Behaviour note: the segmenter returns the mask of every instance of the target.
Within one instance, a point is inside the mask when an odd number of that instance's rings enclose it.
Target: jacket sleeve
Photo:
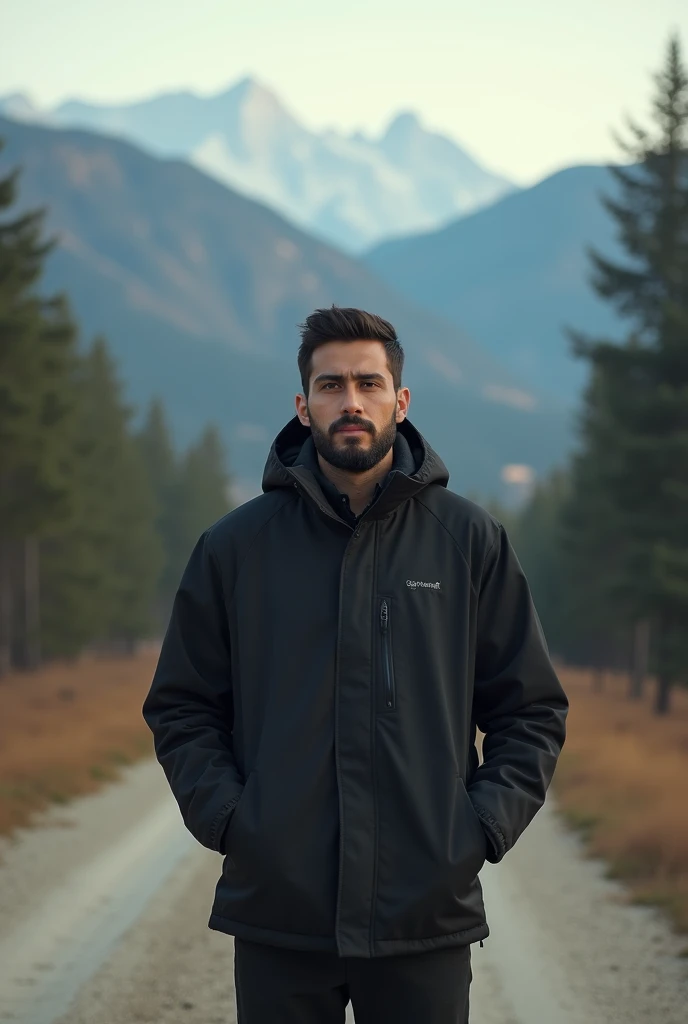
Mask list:
[[[525,576],[502,525],[498,524],[497,537],[486,555],[479,592],[474,695],[474,715],[477,726],[484,733],[483,762],[474,774],[469,786],[470,796],[488,837],[487,861],[498,862],[513,845],[543,804],[564,741],[568,701],[550,660],[546,642]]]
[[[142,707],[143,717],[153,733],[156,755],[164,771],[187,828],[201,844],[213,850],[221,851],[224,830],[243,789],[243,780],[234,756],[232,742],[233,708],[230,668],[230,643],[219,568],[207,530],[199,539],[189,559],[176,594],[171,615],[150,689]]]

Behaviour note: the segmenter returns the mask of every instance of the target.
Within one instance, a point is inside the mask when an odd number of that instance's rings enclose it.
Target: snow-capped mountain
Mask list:
[[[161,156],[184,158],[225,183],[275,208],[299,225],[349,251],[361,251],[384,239],[439,227],[459,216],[488,204],[515,188],[512,183],[480,166],[464,149],[447,137],[427,130],[412,112],[398,114],[379,137],[333,131],[312,132],[302,125],[283,105],[274,93],[250,78],[217,95],[205,98],[188,92],[168,94],[124,106],[103,106],[77,101],[67,102],[50,111],[38,111],[27,97],[16,95],[0,101],[0,110],[14,118],[89,129],[126,138]]]

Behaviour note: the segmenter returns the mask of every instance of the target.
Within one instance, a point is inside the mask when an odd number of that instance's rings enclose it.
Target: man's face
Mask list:
[[[354,473],[362,473],[374,467],[387,455],[394,442],[397,424],[405,418],[410,398],[408,389],[395,390],[384,347],[381,342],[361,340],[349,342],[331,342],[318,347],[313,354],[308,400],[301,394],[296,399],[297,413],[302,424],[310,427],[316,448],[322,457],[333,466]]]

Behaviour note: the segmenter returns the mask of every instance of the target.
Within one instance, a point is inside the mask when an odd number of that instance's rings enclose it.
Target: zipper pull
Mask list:
[[[389,615],[388,606],[386,600],[383,600],[381,606],[380,618],[382,631],[386,632],[388,628],[389,619]]]

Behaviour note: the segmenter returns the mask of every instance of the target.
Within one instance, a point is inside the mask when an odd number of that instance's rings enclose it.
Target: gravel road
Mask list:
[[[203,849],[186,833],[157,762],[145,762],[127,770],[121,782],[44,815],[33,829],[21,831],[12,841],[0,840],[0,1020],[22,1024],[234,1024],[231,938],[208,930],[207,921],[221,862],[219,856]],[[603,866],[583,856],[579,839],[562,828],[550,801],[501,866],[486,866],[482,876],[492,934],[483,948],[474,945],[471,1024],[685,1024],[688,1001],[688,960],[677,956],[686,942],[675,938],[655,911],[624,905],[621,887],[604,879]]]

